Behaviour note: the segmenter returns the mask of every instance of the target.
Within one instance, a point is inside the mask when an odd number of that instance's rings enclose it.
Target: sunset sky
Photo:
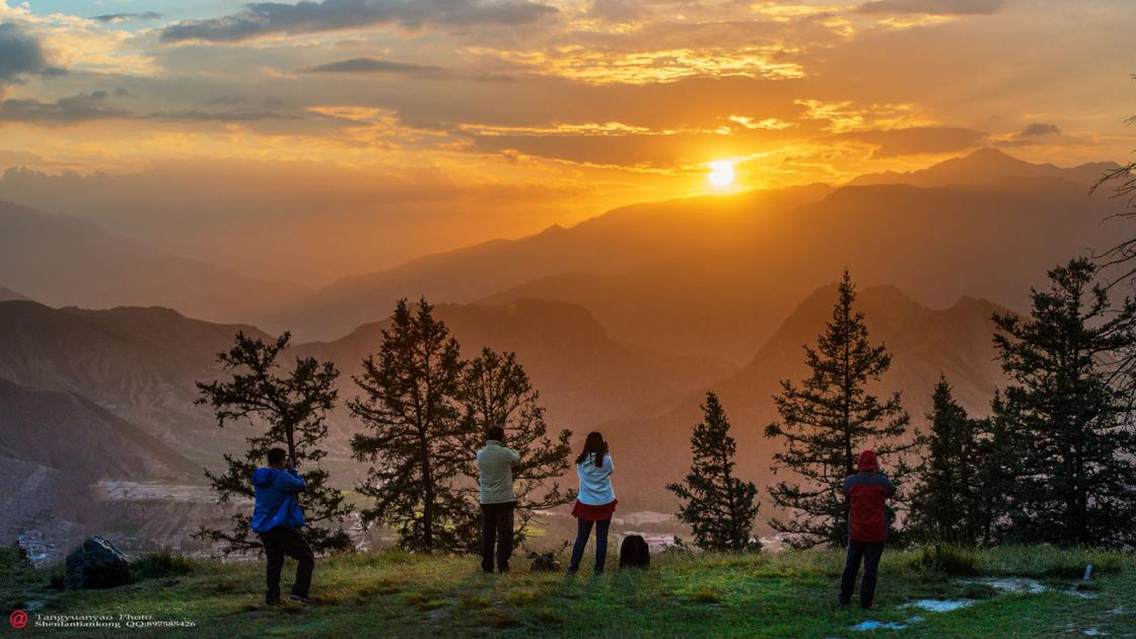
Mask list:
[[[611,0],[338,0],[244,3],[215,0],[0,0],[0,168],[12,167],[0,182],[0,196],[99,219],[107,226],[269,276],[276,273],[217,232],[271,226],[263,238],[310,260],[297,279],[314,285],[344,273],[385,267],[417,254],[577,221],[621,204],[688,195],[820,181],[837,183],[864,172],[920,167],[983,146],[995,146],[1021,158],[1067,165],[1096,160],[1126,160],[1136,145],[1136,129],[1124,123],[1136,110],[1136,58],[1131,45],[1136,6],[1131,0],[893,0],[830,2]],[[709,163],[727,161],[737,173],[732,184],[708,180]]]

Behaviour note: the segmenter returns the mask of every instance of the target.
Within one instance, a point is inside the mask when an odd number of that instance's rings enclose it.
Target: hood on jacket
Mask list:
[[[879,470],[879,466],[877,456],[874,450],[868,449],[861,452],[858,457],[858,470],[864,472],[875,472]]]
[[[277,470],[269,467],[260,467],[254,471],[251,478],[252,484],[256,487],[266,488],[272,485]]]

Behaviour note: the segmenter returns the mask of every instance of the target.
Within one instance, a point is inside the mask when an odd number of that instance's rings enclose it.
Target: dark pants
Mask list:
[[[512,551],[513,539],[514,512],[515,502],[493,504],[482,504],[482,534],[481,545],[482,567],[483,571],[489,573],[493,572],[494,549],[496,546],[496,562],[498,572],[507,572],[509,568],[509,562]]]
[[[843,574],[841,586],[840,602],[846,604],[850,602],[856,579],[862,559],[864,564],[864,573],[860,589],[860,602],[862,607],[867,608],[872,606],[877,579],[878,569],[884,546],[884,542],[864,542],[853,540],[849,540],[846,563]]]
[[[267,586],[266,600],[270,605],[280,600],[280,578],[285,556],[290,557],[298,561],[295,581],[291,591],[294,596],[308,597],[314,566],[314,555],[299,530],[279,526],[260,535],[267,560],[267,568],[266,572]]]
[[[593,522],[580,518],[578,522],[578,532],[573,549],[569,571],[577,572],[594,523],[596,531],[595,573],[603,573],[607,552],[608,533],[611,521],[610,519]]]

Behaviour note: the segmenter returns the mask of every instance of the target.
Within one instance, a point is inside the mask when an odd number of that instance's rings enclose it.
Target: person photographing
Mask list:
[[[301,533],[305,522],[303,511],[296,496],[306,488],[306,482],[287,462],[287,452],[281,448],[273,448],[266,453],[268,466],[257,468],[251,476],[255,500],[254,510],[250,524],[252,531],[258,534],[262,542],[266,559],[266,604],[273,605],[280,601],[280,578],[285,555],[298,561],[295,580],[289,598],[303,603],[312,603],[309,594],[314,566],[314,554]]]

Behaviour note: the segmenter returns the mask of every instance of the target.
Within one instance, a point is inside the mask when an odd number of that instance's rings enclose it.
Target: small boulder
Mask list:
[[[89,538],[67,556],[64,581],[66,588],[75,589],[93,589],[108,588],[123,585],[131,582],[131,573],[128,560],[124,554],[108,540],[97,535]]]

